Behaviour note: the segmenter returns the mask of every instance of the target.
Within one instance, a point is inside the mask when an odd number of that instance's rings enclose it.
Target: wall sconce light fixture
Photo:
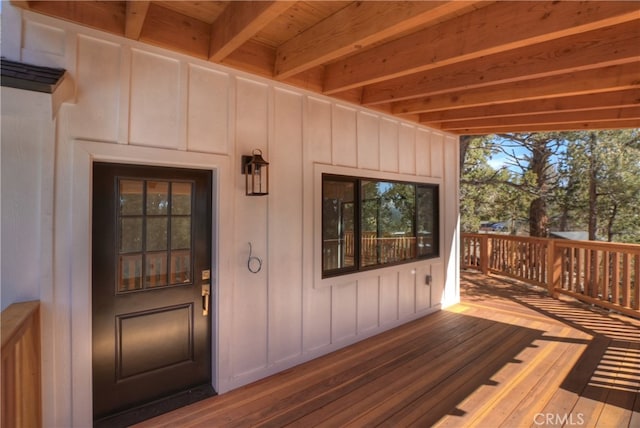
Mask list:
[[[251,156],[245,155],[242,156],[242,172],[245,176],[246,192],[246,196],[261,196],[268,195],[269,191],[269,164],[262,156],[262,151],[259,149],[254,149]]]

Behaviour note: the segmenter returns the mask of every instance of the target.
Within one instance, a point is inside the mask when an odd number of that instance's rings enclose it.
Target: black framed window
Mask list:
[[[429,184],[322,174],[322,269],[323,277],[331,276],[434,257],[439,256],[439,222],[438,185]]]

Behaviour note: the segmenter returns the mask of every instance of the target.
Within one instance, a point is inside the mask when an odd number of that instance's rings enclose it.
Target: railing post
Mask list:
[[[10,427],[32,427],[37,428],[42,426],[41,365],[40,303],[36,301],[13,303],[1,313],[0,321],[1,327],[1,367],[0,374],[2,381],[0,390],[2,397],[0,409],[0,424],[1,428]]]
[[[549,293],[553,298],[558,298],[559,296],[555,289],[561,287],[562,261],[561,252],[556,247],[554,239],[550,239],[547,246],[547,265],[548,269],[547,276],[547,285]]]
[[[489,235],[482,235],[480,242],[480,266],[481,272],[485,275],[489,274]]]

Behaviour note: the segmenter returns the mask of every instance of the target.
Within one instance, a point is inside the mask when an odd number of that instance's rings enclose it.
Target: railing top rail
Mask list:
[[[18,338],[22,330],[27,324],[27,322],[34,314],[38,310],[40,303],[39,301],[28,301],[26,302],[14,303],[1,312],[1,328],[0,332],[1,336],[1,349],[4,353],[5,348]]]
[[[546,238],[520,236],[500,234],[486,233],[462,233],[462,237],[470,237],[479,238],[483,237],[495,239],[500,239],[517,241],[522,242],[547,242],[552,239]]]
[[[598,241],[592,241],[572,240],[548,238],[529,237],[519,236],[483,233],[462,233],[462,237],[469,237],[473,238],[484,237],[495,239],[509,240],[521,242],[546,242],[553,241],[555,246],[561,248],[582,248],[607,251],[614,251],[635,254],[640,254],[640,244],[621,243]]]
[[[640,254],[640,245],[636,244],[621,243],[597,241],[588,241],[566,240],[560,239],[555,241],[555,246],[562,248],[582,248],[600,250],[609,251],[626,252],[624,253]]]

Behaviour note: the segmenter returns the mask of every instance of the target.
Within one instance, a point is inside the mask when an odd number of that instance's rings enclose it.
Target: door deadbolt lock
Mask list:
[[[207,283],[202,285],[202,300],[203,316],[208,316],[209,312],[209,307],[210,285],[211,284]]]

